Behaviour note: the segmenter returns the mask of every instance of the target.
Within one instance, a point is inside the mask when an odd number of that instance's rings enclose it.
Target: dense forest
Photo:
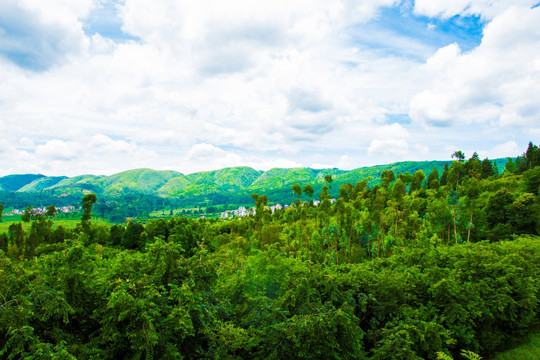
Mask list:
[[[0,359],[36,358],[69,359],[173,359],[420,359],[475,358],[473,352],[487,358],[518,343],[520,338],[539,327],[540,269],[540,150],[532,142],[522,156],[508,162],[499,172],[490,160],[480,160],[475,152],[468,160],[460,150],[453,154],[455,161],[440,170],[397,173],[385,169],[379,178],[336,185],[331,174],[324,177],[325,183],[316,199],[313,184],[297,182],[290,187],[291,207],[270,213],[268,194],[253,193],[254,215],[231,219],[191,219],[179,217],[109,225],[95,223],[97,196],[89,193],[82,198],[80,222],[72,229],[55,224],[56,206],[49,206],[46,213],[34,214],[29,207],[20,222],[12,222],[0,238]],[[340,194],[334,202],[330,193]]]

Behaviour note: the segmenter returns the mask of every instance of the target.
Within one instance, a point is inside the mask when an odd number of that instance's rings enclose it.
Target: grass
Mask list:
[[[70,218],[66,219],[53,219],[53,228],[61,225],[65,228],[73,228],[80,222],[80,218]],[[7,233],[8,229],[11,224],[21,222],[20,216],[9,216],[5,217],[2,217],[2,221],[0,223],[0,233]],[[106,220],[98,218],[92,218],[92,223],[99,224],[111,224]],[[26,223],[22,222],[22,224],[24,231],[29,231],[32,223]]]
[[[528,336],[523,344],[513,349],[508,350],[493,357],[491,360],[521,360],[540,359],[540,331],[539,331]]]

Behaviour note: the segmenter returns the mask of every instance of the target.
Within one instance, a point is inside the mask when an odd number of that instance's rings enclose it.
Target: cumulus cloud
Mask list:
[[[78,19],[85,16],[94,6],[94,0],[80,0],[67,2],[54,0],[45,2],[41,1],[29,0],[23,1],[7,0],[0,3],[0,55],[21,67],[33,70],[44,70],[58,64],[71,54],[79,54],[85,51],[88,43]]]
[[[540,92],[540,68],[537,63],[540,56],[540,29],[536,24],[540,23],[540,8],[520,7],[511,7],[496,17],[485,27],[481,45],[468,53],[461,52],[458,45],[452,44],[441,49],[426,61],[424,68],[426,76],[433,79],[431,85],[412,98],[409,113],[414,121],[429,126],[453,126],[457,124],[485,123],[490,124],[497,123],[502,126],[534,127],[540,114],[540,108],[535,94]]]
[[[505,11],[512,6],[531,7],[538,1],[534,0],[440,0],[436,1],[426,0],[416,0],[414,7],[415,13],[431,17],[439,17],[448,18],[456,15],[475,16],[480,16],[486,19],[491,19]]]
[[[54,173],[105,173],[140,166],[189,172],[233,165],[249,165],[259,168],[325,164],[351,167],[413,158],[448,157],[440,145],[458,136],[472,144],[480,133],[491,142],[481,146],[486,151],[507,141],[508,129],[514,127],[522,130],[513,140],[521,147],[522,137],[537,134],[536,122],[540,109],[533,95],[539,93],[538,8],[532,9],[527,1],[510,4],[506,1],[414,2],[414,14],[410,14],[411,3],[392,0],[371,0],[229,1],[124,0],[114,8],[115,25],[128,35],[122,40],[95,32],[87,34],[89,18],[104,4],[101,0],[62,1],[8,0],[0,4],[0,88],[0,140],[5,153],[0,160],[0,171],[35,171]],[[363,25],[375,20],[390,6],[400,6],[403,16],[428,15],[438,25],[448,16],[481,15],[485,25],[481,46],[471,51],[462,51],[458,44],[447,44],[437,51],[420,36],[374,31],[362,38]],[[361,41],[367,39],[394,51],[382,51]],[[474,136],[466,136],[463,127],[469,127]],[[23,63],[24,56],[38,64]],[[9,165],[8,158],[21,165]]]
[[[39,145],[36,149],[36,156],[41,158],[45,160],[71,160],[79,158],[81,154],[81,145],[73,142],[66,142],[61,140],[53,139],[55,140],[48,141],[43,145]]]
[[[394,155],[401,158],[407,155],[409,151],[409,145],[406,140],[409,136],[408,131],[399,124],[395,123],[390,125],[383,126],[375,130],[375,137],[372,141],[368,149],[368,154],[372,156],[383,156]]]

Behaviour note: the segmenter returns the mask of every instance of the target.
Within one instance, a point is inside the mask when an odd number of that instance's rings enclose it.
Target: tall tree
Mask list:
[[[91,212],[93,204],[97,202],[97,198],[96,194],[88,194],[83,197],[82,201],[82,205],[83,213],[81,219],[81,224],[84,232],[88,234],[90,234],[90,226]]]
[[[475,177],[470,177],[464,184],[464,192],[466,196],[466,205],[470,213],[470,220],[467,229],[468,229],[467,242],[470,242],[471,235],[471,231],[474,226],[473,223],[473,216],[475,205],[476,200],[480,192],[479,187],[478,181]]]
[[[399,211],[403,204],[403,197],[405,196],[406,192],[406,187],[404,183],[401,179],[398,179],[394,184],[392,188],[392,195],[395,205],[395,228],[394,237],[397,237],[398,228],[399,212]]]
[[[328,174],[324,176],[325,182],[327,183],[329,188],[333,187],[331,185],[333,181],[332,175],[330,174]]]
[[[449,167],[447,163],[445,163],[443,170],[443,172],[440,179],[440,184],[441,186],[445,186],[447,184],[447,180],[449,169]]]
[[[481,168],[481,177],[482,179],[486,179],[489,177],[494,175],[493,166],[491,162],[486,158],[482,161]]]
[[[54,205],[50,205],[46,210],[46,215],[49,217],[55,217],[57,214],[57,210],[55,206]]]
[[[450,156],[455,159],[461,162],[462,161],[465,159],[465,154],[460,150],[456,151]]]
[[[393,170],[391,169],[389,170],[383,170],[381,173],[381,178],[382,186],[386,189],[388,189],[389,184],[395,180],[395,176]]]
[[[302,189],[299,183],[296,183],[292,185],[292,189],[293,195],[295,195],[297,196],[296,203],[298,207],[300,204],[300,200],[302,193]]]
[[[428,189],[432,189],[435,188],[435,179],[439,184],[439,173],[437,168],[435,166],[430,174],[429,174],[427,182]]]
[[[303,189],[303,193],[307,195],[310,198],[312,198],[314,193],[314,189],[311,184],[306,184]]]
[[[31,221],[31,219],[34,215],[34,210],[33,206],[30,206],[26,208],[21,218],[22,221],[27,223]]]
[[[425,174],[421,169],[416,171],[412,177],[411,186],[410,184],[409,193],[411,194],[415,191],[421,190],[420,189],[425,178]]]
[[[532,169],[533,167],[538,166],[540,165],[540,151],[538,147],[531,142],[529,142],[528,147],[525,153],[526,161],[528,169]]]

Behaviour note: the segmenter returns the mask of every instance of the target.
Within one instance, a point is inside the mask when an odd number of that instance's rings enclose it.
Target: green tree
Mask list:
[[[398,179],[394,184],[392,188],[392,195],[395,205],[395,228],[394,237],[398,238],[397,237],[398,229],[399,211],[400,209],[403,205],[404,200],[403,199],[406,193],[406,187],[402,180]]]
[[[473,222],[473,216],[475,205],[476,200],[480,193],[478,180],[474,177],[470,177],[464,184],[464,193],[466,197],[465,199],[466,205],[470,213],[470,220],[467,226],[468,232],[467,238],[467,242],[471,241],[470,240],[472,227],[474,227]]]
[[[528,170],[529,169],[531,169],[535,167],[540,165],[540,151],[538,147],[531,142],[529,142],[528,147],[524,155],[525,155]]]
[[[2,218],[4,205],[1,203],[0,204],[0,222],[2,222]]]
[[[6,255],[8,251],[8,245],[9,241],[8,237],[6,233],[1,233],[0,236],[0,250],[3,250]]]
[[[314,189],[311,184],[306,184],[303,189],[303,193],[307,195],[310,198],[312,198],[314,193]]]
[[[411,194],[415,191],[419,191],[422,185],[422,184],[425,179],[425,173],[421,170],[417,170],[412,177],[411,185],[410,186],[409,190],[409,194]]]
[[[465,154],[460,150],[456,151],[450,156],[453,158],[454,158],[460,162],[462,162],[465,158]]]
[[[507,162],[505,166],[504,172],[507,174],[512,174],[516,172],[516,167],[514,161],[511,159],[513,158],[508,158]]]
[[[481,177],[482,179],[486,179],[494,175],[494,172],[492,163],[486,158],[482,161],[481,166]]]
[[[292,185],[292,189],[293,195],[295,195],[297,196],[296,200],[296,204],[298,208],[300,205],[300,200],[302,193],[302,189],[299,183],[296,183]]]
[[[447,199],[448,204],[452,207],[453,218],[454,232],[455,240],[455,244],[458,244],[457,223],[457,208],[460,196],[459,192],[456,190],[452,189],[449,193]]]
[[[432,171],[429,175],[428,177],[427,184],[428,189],[434,189],[435,187],[435,179],[439,184],[439,173],[437,168],[435,166]]]
[[[443,172],[440,178],[440,184],[441,186],[445,186],[447,183],[448,171],[449,173],[449,167],[447,163],[444,164]]]
[[[139,249],[143,247],[144,243],[143,233],[144,231],[144,226],[138,221],[130,221],[125,231],[122,236],[121,245],[128,249]]]
[[[56,217],[57,213],[57,210],[55,206],[54,205],[50,205],[46,210],[46,215],[49,217]]]
[[[31,220],[34,215],[34,208],[31,206],[30,206],[26,208],[21,218],[22,221],[27,223],[31,221]]]
[[[93,204],[97,202],[97,198],[96,194],[88,194],[83,197],[82,201],[82,205],[83,213],[81,219],[81,224],[84,232],[88,234],[90,234],[90,228],[91,212]]]
[[[327,183],[329,188],[333,187],[331,185],[333,181],[333,179],[331,174],[328,174],[324,176],[324,179],[326,183]]]
[[[381,177],[382,187],[385,187],[383,188],[388,189],[389,184],[395,180],[395,176],[393,170],[391,169],[389,170],[383,170],[381,173]]]

